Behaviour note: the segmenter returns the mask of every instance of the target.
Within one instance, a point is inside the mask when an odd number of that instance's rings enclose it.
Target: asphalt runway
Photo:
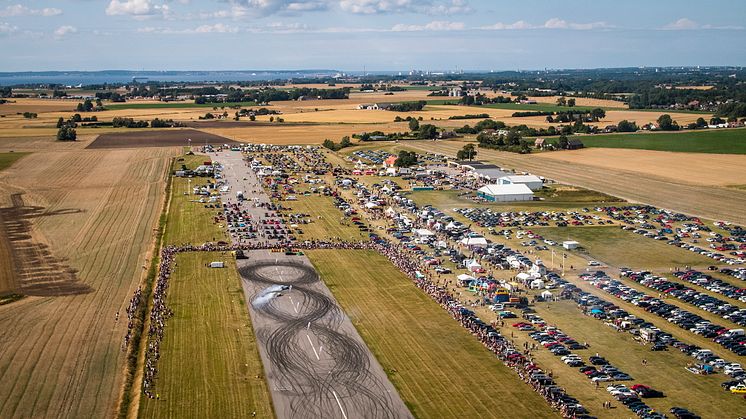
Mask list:
[[[319,276],[306,256],[290,255],[262,250],[248,251],[249,259],[237,261],[247,304],[259,345],[259,349],[277,417],[283,418],[413,418],[411,414],[383,370]],[[243,205],[255,219],[261,219],[266,211],[255,207],[249,202],[267,202],[268,199],[254,173],[248,168],[238,152],[221,152],[213,155],[213,159],[225,165],[224,175],[233,191],[255,191]],[[227,195],[223,202],[231,202],[232,195]]]

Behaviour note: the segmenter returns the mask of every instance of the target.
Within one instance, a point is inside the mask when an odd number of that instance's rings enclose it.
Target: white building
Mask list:
[[[543,181],[540,177],[533,175],[510,175],[508,176],[504,176],[498,179],[498,184],[503,185],[514,184],[512,185],[522,184],[527,186],[533,191],[541,189],[543,186]]]
[[[564,242],[562,244],[565,249],[570,250],[576,249],[579,245],[579,242],[570,240],[566,241],[562,241]]]
[[[478,189],[477,195],[488,201],[495,202],[503,202],[526,201],[533,200],[534,195],[532,190],[524,184],[495,184],[491,185],[486,185]]]

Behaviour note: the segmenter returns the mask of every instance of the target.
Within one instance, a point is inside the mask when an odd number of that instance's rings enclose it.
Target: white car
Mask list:
[[[601,263],[597,261],[589,261],[588,264],[588,266],[601,266]]]

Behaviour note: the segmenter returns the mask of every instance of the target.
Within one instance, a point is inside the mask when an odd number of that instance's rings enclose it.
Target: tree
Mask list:
[[[414,132],[419,130],[420,127],[419,123],[416,119],[412,118],[409,122],[409,127],[410,131]]]
[[[567,149],[569,144],[568,139],[565,135],[561,135],[559,138],[558,145],[560,149]]]
[[[701,117],[699,117],[696,121],[695,125],[696,125],[697,128],[703,128],[707,126],[708,125],[705,119]]]
[[[477,154],[474,144],[466,144],[462,149],[457,152],[457,159],[460,160],[467,160],[472,161],[472,160]]]
[[[336,145],[332,140],[328,139],[327,139],[321,144],[326,148],[335,151],[336,151]]]
[[[417,164],[417,156],[416,152],[409,152],[405,150],[400,151],[396,160],[394,164],[397,167],[409,167],[413,165]]]
[[[77,136],[76,134],[76,130],[68,126],[62,126],[58,131],[57,136],[57,140],[62,141],[75,141]]]
[[[571,98],[567,100],[567,106],[570,107],[574,107],[576,103],[576,100],[573,98]]]
[[[57,128],[61,128],[64,124],[64,119],[63,117],[59,117],[59,118],[56,125]]]
[[[436,126],[429,124],[420,125],[417,136],[420,139],[432,139],[436,138],[437,134],[437,130]]]
[[[556,102],[557,106],[565,106],[567,105],[567,101],[565,97],[559,97]]]
[[[250,114],[249,117],[250,121],[254,121],[256,120],[256,116],[254,114]]]
[[[618,132],[635,132],[639,129],[638,128],[635,122],[630,122],[626,120],[623,120],[618,123],[617,128]]]
[[[592,110],[591,111],[591,115],[594,121],[597,121],[603,119],[606,115],[605,111],[601,108],[596,108]]]
[[[341,148],[345,148],[350,146],[352,145],[351,140],[349,136],[345,136],[341,138],[340,146]]]
[[[679,129],[678,124],[672,120],[671,116],[667,114],[664,114],[659,117],[657,121],[660,129],[666,131],[675,131]]]

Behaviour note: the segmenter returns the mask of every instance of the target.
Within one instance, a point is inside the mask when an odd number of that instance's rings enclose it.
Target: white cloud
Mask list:
[[[136,29],[138,33],[155,34],[197,34],[220,33],[222,34],[227,33],[239,33],[239,28],[219,23],[212,25],[202,25],[195,28],[176,29],[165,27],[144,27]]]
[[[391,31],[395,32],[428,31],[437,31],[460,30],[464,30],[464,23],[460,22],[437,21],[433,21],[429,23],[424,25],[414,25],[398,24],[392,27]]]
[[[677,30],[688,30],[697,29],[701,26],[696,22],[687,18],[681,18],[674,22],[668,24],[662,29]]]
[[[339,0],[339,6],[343,11],[355,14],[373,14],[396,13],[421,13],[433,15],[444,15],[466,13],[473,11],[468,5],[466,0],[459,0],[441,1],[437,2],[433,0]]]
[[[232,26],[228,26],[221,23],[219,23],[212,25],[203,25],[195,28],[194,33],[234,33],[238,32],[238,28]]]
[[[12,34],[17,32],[18,31],[18,27],[4,22],[0,22],[0,36],[3,36]]]
[[[577,23],[576,23],[557,18],[551,18],[544,23],[543,27],[549,29],[565,29],[582,30],[601,29],[611,27],[605,22]]]
[[[539,29],[552,29],[575,30],[583,30],[604,29],[613,28],[613,26],[603,22],[577,23],[568,21],[558,18],[551,18],[542,24],[538,25],[531,24],[522,20],[509,24],[499,22],[492,25],[479,27],[479,29],[490,30],[516,30]]]
[[[154,4],[149,0],[111,0],[106,10],[106,14],[111,16],[122,15],[127,15],[142,19],[148,18],[157,15],[161,15],[165,18],[170,18],[174,16],[168,4]]]
[[[243,16],[249,14],[259,16],[266,16],[278,13],[289,14],[295,14],[305,12],[327,10],[329,6],[330,0],[230,0],[233,6],[232,11],[240,10]]]
[[[21,4],[17,4],[6,6],[4,9],[0,10],[0,17],[25,16],[56,16],[62,14],[62,10],[55,8],[51,8],[33,9]]]
[[[55,39],[61,39],[68,35],[78,33],[78,29],[76,27],[68,25],[63,25],[56,29],[53,33]]]
[[[536,27],[522,20],[509,24],[499,22],[492,25],[480,27],[480,29],[493,30],[514,30],[531,29]]]

